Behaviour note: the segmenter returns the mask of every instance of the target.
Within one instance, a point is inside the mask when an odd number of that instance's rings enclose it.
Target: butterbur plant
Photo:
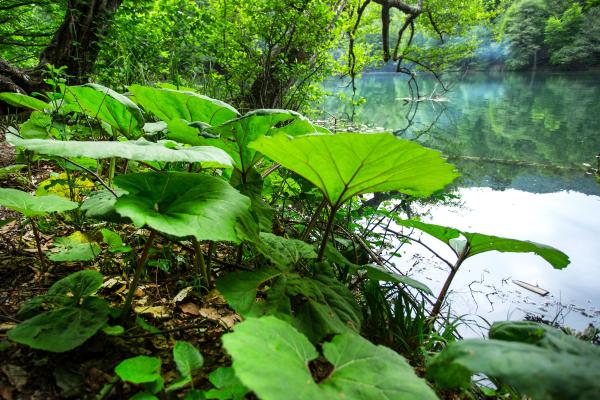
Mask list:
[[[40,235],[36,220],[36,218],[52,213],[73,210],[79,207],[79,204],[55,195],[39,196],[35,196],[19,190],[7,188],[0,188],[0,205],[22,214],[27,218],[34,234],[40,266],[40,274],[43,278],[46,271],[44,257]]]
[[[204,363],[202,355],[191,343],[183,341],[177,341],[173,349],[173,359],[180,377],[165,387],[165,382],[161,374],[161,361],[158,357],[143,356],[139,356],[127,359],[119,363],[115,368],[115,372],[122,381],[138,385],[143,385],[144,391],[138,393],[131,398],[134,399],[157,399],[156,394],[163,391],[167,393],[179,390],[191,385],[192,389],[185,394],[185,399],[203,398],[198,391],[193,389],[193,374],[200,370]]]

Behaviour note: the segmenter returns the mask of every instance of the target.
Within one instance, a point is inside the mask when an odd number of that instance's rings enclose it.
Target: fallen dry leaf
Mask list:
[[[137,306],[133,309],[136,313],[144,315],[150,315],[156,319],[162,319],[170,317],[170,313],[166,306]]]
[[[16,389],[20,391],[27,383],[28,378],[25,370],[21,367],[16,365],[10,364],[6,364],[1,367],[2,372],[5,374],[9,381]]]
[[[184,304],[180,305],[181,310],[186,314],[190,314],[196,316],[201,315],[199,306],[193,303],[189,302]]]
[[[176,303],[182,302],[184,300],[190,295],[193,290],[193,288],[194,287],[190,286],[183,289],[173,298],[173,302]]]

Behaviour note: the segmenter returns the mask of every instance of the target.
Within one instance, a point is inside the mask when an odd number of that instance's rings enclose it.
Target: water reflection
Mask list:
[[[554,270],[542,259],[530,254],[500,254],[495,252],[479,255],[467,261],[453,283],[452,307],[457,314],[476,314],[490,321],[522,318],[527,311],[537,312],[551,319],[561,311],[566,323],[582,329],[590,322],[600,323],[600,185],[593,177],[585,175],[581,163],[594,163],[600,147],[600,75],[583,73],[561,74],[538,74],[533,76],[529,74],[472,74],[460,79],[441,102],[421,102],[408,131],[405,105],[402,99],[408,95],[404,76],[385,74],[366,75],[358,84],[358,94],[368,100],[356,113],[356,122],[386,128],[440,150],[451,158],[463,175],[456,188],[464,207],[439,206],[431,210],[431,222],[466,230],[545,243],[561,249],[570,256],[572,264],[563,271]],[[446,275],[432,259],[418,274],[439,292]],[[325,104],[325,111],[338,116],[351,115],[349,106],[332,97]],[[551,292],[547,297],[541,297],[512,284],[513,279],[535,284]],[[395,262],[408,268],[415,249],[406,249],[404,255]],[[432,80],[421,80],[421,92],[431,92],[436,85]],[[331,82],[326,86],[332,90],[346,90],[341,83]],[[567,305],[566,309],[558,308],[557,303]],[[436,250],[445,251],[443,245]]]

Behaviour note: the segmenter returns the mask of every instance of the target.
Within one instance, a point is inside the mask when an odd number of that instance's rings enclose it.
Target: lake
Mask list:
[[[590,323],[600,326],[600,183],[585,172],[584,162],[596,166],[596,156],[600,151],[600,74],[586,73],[475,73],[447,78],[452,90],[444,94],[433,79],[418,78],[420,94],[429,98],[417,103],[404,101],[409,95],[406,76],[384,73],[365,74],[357,83],[357,95],[365,99],[365,103],[354,110],[354,121],[375,128],[380,127],[443,152],[462,174],[452,190],[459,198],[451,204],[429,207],[424,221],[451,226],[464,230],[538,242],[556,247],[569,255],[571,263],[565,270],[555,270],[541,258],[532,254],[488,253],[475,256],[464,263],[453,282],[450,302],[453,313],[473,322],[470,327],[504,319],[521,319],[529,312],[582,330]],[[396,266],[428,284],[437,295],[447,275],[447,267],[419,248],[411,247],[402,248],[402,256],[394,259]],[[326,82],[325,88],[333,94],[326,99],[321,116],[351,117],[353,110],[348,101],[339,98],[352,96],[347,80]],[[540,286],[550,292],[545,298],[515,285],[513,279]],[[444,256],[451,258],[451,251],[427,239]],[[414,258],[426,257],[414,267]]]

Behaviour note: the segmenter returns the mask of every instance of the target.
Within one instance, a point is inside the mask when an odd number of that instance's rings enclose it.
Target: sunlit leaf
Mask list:
[[[237,219],[249,211],[250,200],[231,187],[228,183],[219,178],[200,174],[176,172],[160,173],[151,172],[122,175],[115,178],[115,183],[127,193],[117,199],[115,209],[120,215],[131,219],[136,226],[141,227],[147,226],[164,233],[178,237],[192,236],[199,240],[207,240],[240,242],[236,230]]]
[[[391,272],[380,266],[376,265],[365,265],[358,268],[358,271],[364,271],[369,278],[374,280],[381,281],[403,284],[421,291],[429,295],[433,295],[431,289],[426,285],[418,281],[407,276]]]
[[[21,213],[29,217],[37,216],[55,212],[61,212],[75,209],[79,206],[78,203],[72,202],[61,197],[54,195],[41,196],[37,197],[25,192],[19,190],[7,188],[0,188],[0,205]]]
[[[48,108],[49,108],[49,104],[43,101],[36,98],[19,93],[5,92],[0,93],[0,101],[3,101],[10,105],[17,107],[29,108],[34,110],[43,111]]]
[[[67,86],[66,93],[67,98],[74,97],[74,102],[87,116],[98,119],[107,123],[113,128],[117,130],[127,137],[132,138],[138,137],[142,134],[143,116],[141,109],[127,97],[108,88],[97,84],[90,83],[80,86]]]
[[[220,367],[209,374],[208,378],[215,388],[208,391],[204,394],[206,399],[230,400],[242,400],[249,391],[240,381],[231,367]]]
[[[374,134],[345,133],[332,135],[310,135],[291,137],[286,135],[264,136],[251,143],[249,146],[309,180],[321,190],[331,206],[337,207],[352,197],[359,194],[396,190],[413,196],[427,196],[443,188],[458,176],[453,167],[442,159],[439,152],[428,149],[416,143],[400,139],[388,133]]]
[[[159,358],[146,356],[139,356],[127,359],[118,364],[115,368],[115,372],[122,380],[136,384],[149,383],[162,379],[160,374],[161,362]]]
[[[58,262],[90,261],[96,258],[101,252],[100,246],[96,242],[92,242],[81,233],[77,231],[69,236],[56,238],[54,240],[55,249],[52,253],[48,254],[48,258],[53,261]]]
[[[7,140],[11,145],[22,147],[42,154],[66,157],[86,157],[97,159],[117,157],[135,160],[178,162],[200,162],[206,167],[230,167],[234,165],[230,156],[223,150],[210,146],[187,147],[172,141],[160,141],[156,143],[148,141],[142,138],[134,141],[119,142],[115,141],[67,141],[36,139],[25,140],[8,133]]]
[[[229,152],[236,162],[238,168],[245,176],[258,160],[263,156],[248,144],[260,137],[278,134],[298,135],[321,132],[322,128],[317,127],[310,123],[306,118],[295,112],[287,110],[280,110],[263,109],[250,112],[241,117],[212,128],[212,132],[219,134],[222,139],[208,140],[207,144],[219,141],[231,144],[218,146]]]
[[[145,110],[150,112],[160,119],[166,122],[177,118],[192,122],[198,121],[207,123],[211,125],[217,125],[229,120],[235,118],[240,114],[231,106],[223,102],[192,92],[175,90],[163,88],[156,88],[138,85],[130,85],[129,90],[135,95],[135,101],[142,106]]]
[[[417,377],[412,368],[400,355],[385,347],[375,345],[355,334],[347,334],[336,336],[331,342],[323,344],[323,355],[333,366],[333,370],[325,380],[318,385],[314,380],[307,364],[319,356],[317,351],[307,339],[290,325],[274,317],[265,317],[258,319],[251,318],[237,325],[233,332],[223,336],[224,346],[233,359],[233,367],[238,378],[263,400],[286,399],[294,400],[325,399],[373,400],[378,399],[421,400],[438,399],[424,380]]]

